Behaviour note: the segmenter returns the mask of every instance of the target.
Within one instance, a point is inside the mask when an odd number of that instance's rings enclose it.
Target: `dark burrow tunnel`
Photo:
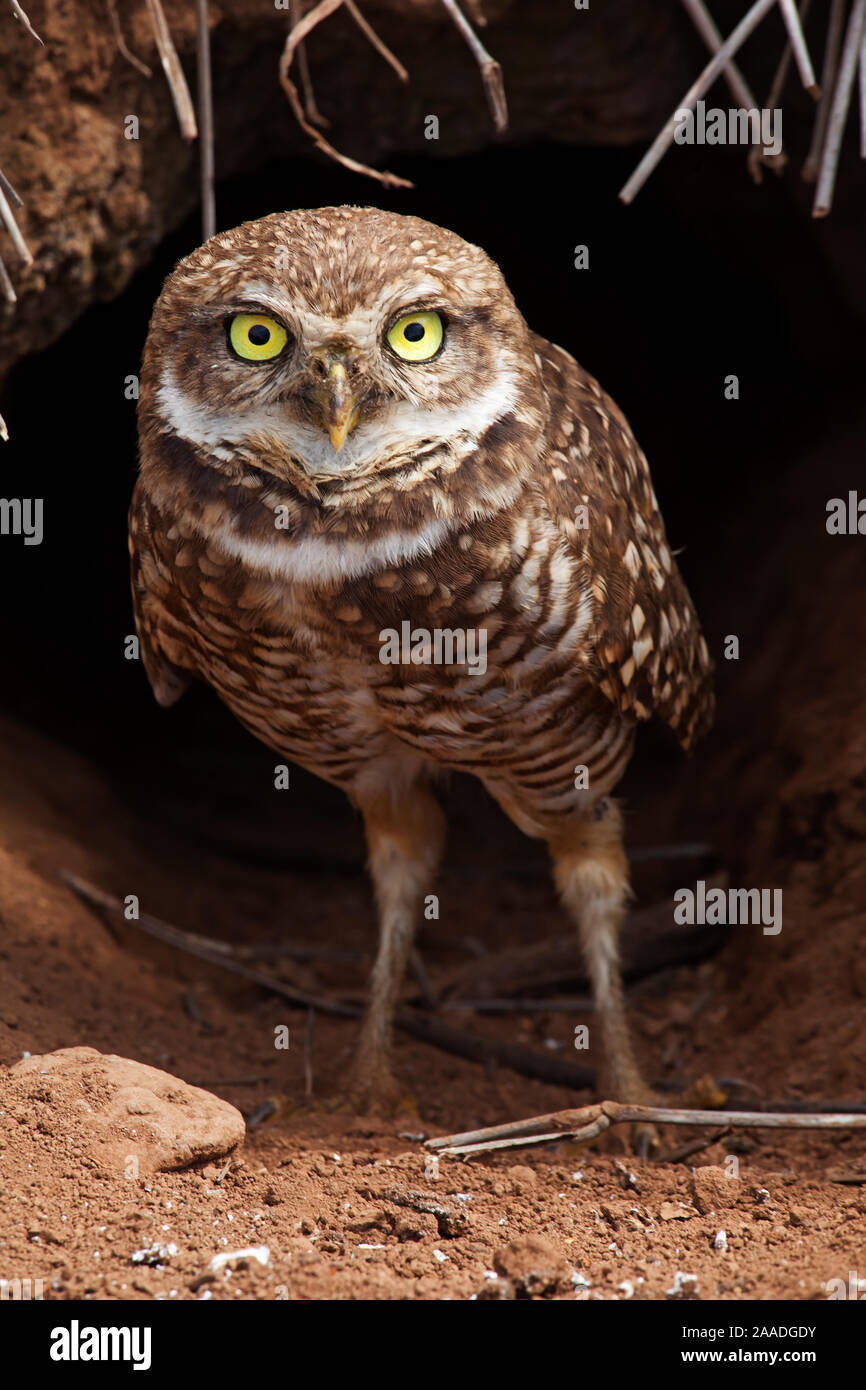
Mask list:
[[[629,210],[615,196],[640,152],[543,146],[443,161],[405,160],[393,166],[418,184],[414,193],[388,192],[322,163],[274,165],[219,187],[221,227],[287,206],[366,201],[428,217],[481,244],[498,261],[530,326],[573,352],[618,401],[648,455],[670,540],[696,602],[718,669],[717,729],[688,761],[662,729],[645,728],[624,785],[631,845],[640,849],[703,842],[709,853],[694,860],[651,859],[634,865],[638,903],[651,904],[702,873],[725,871],[733,882],[791,889],[790,926],[771,950],[759,932],[726,941],[707,978],[669,970],[660,983],[691,998],[710,988],[725,1025],[664,1050],[646,1035],[656,1071],[682,1077],[727,1066],[772,1089],[853,1087],[858,1055],[834,1042],[781,1079],[796,1036],[849,1025],[865,972],[859,941],[866,910],[861,838],[866,825],[863,579],[865,538],[826,534],[826,503],[866,484],[863,443],[864,335],[846,288],[824,253],[822,227],[802,219],[785,180],[747,181],[741,152],[675,150]],[[27,842],[45,876],[74,867],[182,927],[235,940],[317,940],[369,954],[375,936],[358,819],[340,794],[296,769],[288,791],[274,790],[274,756],[244,732],[205,687],[196,687],[168,712],[155,705],[139,661],[124,659],[125,639],[133,630],[127,575],[126,512],[135,474],[135,419],[125,380],[136,373],[150,310],[165,275],[199,238],[192,220],[158,248],[152,262],[116,301],[90,310],[53,348],[18,365],[3,399],[12,438],[3,455],[3,496],[44,498],[44,541],[33,547],[10,535],[0,545],[3,661],[2,708],[9,735],[3,814],[11,822],[36,800],[44,831]],[[430,969],[447,974],[463,937],[488,951],[566,934],[539,846],[520,837],[474,783],[457,778],[442,790],[452,827],[437,923],[425,925],[421,946]],[[89,994],[83,1040],[193,1072],[204,1063],[164,1021],[131,1039],[125,1016],[102,1021]],[[147,957],[187,984],[197,969],[138,937],[124,938],[125,971]],[[333,987],[361,998],[367,965],[360,959],[338,968]],[[321,1064],[326,1079],[337,1075],[352,1038],[347,1030]],[[239,1020],[262,1005],[255,990],[232,994]],[[810,1003],[794,1003],[833,957]],[[58,1046],[69,1040],[60,1026],[33,1045]],[[739,660],[724,659],[729,636],[739,638]],[[574,268],[577,246],[588,247],[588,269]],[[842,920],[849,926],[815,934],[813,926]],[[738,399],[725,396],[731,376],[738,379]],[[204,969],[213,991],[230,988]]]

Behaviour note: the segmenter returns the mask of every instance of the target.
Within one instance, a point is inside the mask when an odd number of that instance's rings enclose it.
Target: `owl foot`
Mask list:
[[[356,1114],[389,1118],[402,1111],[418,1116],[418,1107],[415,1097],[403,1089],[386,1063],[366,1067],[360,1063],[354,1069],[348,1086],[347,1103]]]
[[[661,1106],[668,1103],[638,1076],[629,1076],[626,1082],[610,1080],[598,1093],[601,1099],[610,1099],[625,1104],[652,1106]],[[630,1148],[637,1158],[645,1162],[658,1153],[661,1147],[660,1135],[656,1125],[646,1121],[638,1121],[631,1125],[629,1130]]]

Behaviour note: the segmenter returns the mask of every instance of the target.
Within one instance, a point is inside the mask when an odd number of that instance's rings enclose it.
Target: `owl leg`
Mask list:
[[[368,847],[368,863],[379,911],[379,948],[372,973],[369,1002],[355,1063],[353,1091],[362,1103],[384,1108],[395,1103],[398,1094],[391,1067],[393,1020],[415,929],[426,893],[430,893],[444,843],[446,827],[444,815],[424,780],[418,779],[408,784],[397,782],[386,788],[357,790],[355,797],[363,813]]]
[[[593,991],[603,1059],[599,1067],[598,1091],[602,1098],[635,1103],[652,1103],[652,1092],[642,1078],[633,1050],[626,1012],[619,960],[618,937],[629,894],[628,864],[623,844],[621,815],[617,806],[607,798],[598,803],[590,817],[577,820],[553,832],[548,838],[557,888],[566,908],[575,921]]]

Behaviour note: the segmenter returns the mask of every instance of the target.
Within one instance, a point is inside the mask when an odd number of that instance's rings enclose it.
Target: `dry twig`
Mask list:
[[[87,903],[176,948],[241,977],[302,1007],[311,1008],[335,1017],[358,1018],[364,1012],[360,1005],[306,993],[262,972],[247,967],[231,957],[232,948],[225,943],[184,931],[145,912],[135,919],[126,919],[121,900],[64,869],[59,876]],[[493,1042],[470,1035],[437,1019],[408,1007],[397,1009],[395,1021],[397,1027],[418,1039],[449,1053],[486,1065],[502,1065],[523,1075],[580,1090],[592,1087],[596,1077],[593,1069],[576,1065],[553,1056],[542,1054],[520,1044]]]
[[[655,1155],[654,1162],[659,1165],[681,1162],[709,1148],[732,1133],[730,1127],[724,1127],[706,1136],[694,1139],[683,1144],[674,1149]]]
[[[306,115],[296,87],[289,74],[295,52],[302,41],[317,25],[332,14],[344,4],[346,0],[319,0],[318,4],[291,29],[287,37],[279,65],[279,78],[299,125],[319,149],[347,169],[374,179],[387,186],[410,188],[414,186],[410,182],[387,171],[378,171],[343,154],[334,147],[311,122]],[[379,40],[376,45],[380,52],[383,46]]]
[[[448,998],[506,998],[524,992],[552,989],[578,981],[587,982],[586,969],[581,946],[576,936],[548,938],[525,946],[514,947],[468,961],[452,972],[443,991]],[[717,926],[679,925],[673,922],[671,901],[663,901],[628,915],[621,936],[621,948],[624,976],[630,983],[674,966],[696,964],[717,952],[726,939],[726,928]],[[727,886],[727,876],[719,874],[707,878],[708,887]]]
[[[854,0],[845,37],[827,128],[812,211],[812,217],[822,217],[828,214],[832,205],[836,175],[843,136],[850,105],[853,84],[866,25],[866,0]]]
[[[713,19],[702,0],[681,0],[684,6],[710,52],[716,55],[723,44],[723,39]],[[724,66],[723,75],[734,97],[742,107],[755,108],[759,104],[739,69],[733,62],[729,62]]]
[[[815,76],[796,5],[794,0],[779,0],[779,6],[785,26],[788,32],[790,45],[796,62],[803,86],[817,100],[820,95],[820,88],[816,81]]]
[[[19,20],[27,31],[40,45],[44,46],[44,42],[37,32],[33,28],[27,15],[17,0],[10,0],[10,4],[15,18]]]
[[[441,0],[444,6],[469,47],[479,67],[489,107],[495,128],[500,133],[504,132],[508,125],[508,112],[501,66],[484,47],[455,0]]]
[[[116,7],[116,0],[106,0],[109,16],[118,50],[124,58],[144,76],[148,79],[152,77],[152,71],[149,66],[132,53],[125,41]]]
[[[402,82],[407,83],[409,79],[408,72],[400,61],[381,39],[369,23],[364,17],[353,0],[344,0],[345,7],[361,31],[372,45],[392,68]]]
[[[20,209],[24,206],[22,199],[4,173],[0,169],[0,188],[12,206],[16,209]]]
[[[765,1113],[681,1109],[658,1106],[631,1105],[606,1101],[576,1109],[563,1110],[516,1122],[427,1140],[425,1147],[438,1153],[453,1156],[566,1140],[587,1141],[597,1137],[613,1125],[623,1123],[670,1124],[755,1129],[785,1128],[819,1130],[866,1129],[866,1114],[835,1113],[831,1114]]]
[[[155,39],[160,58],[170,89],[182,136],[190,140],[195,139],[198,133],[193,103],[177,52],[172,39],[160,0],[146,0],[153,27]]]
[[[33,257],[19,229],[13,212],[4,192],[0,188],[0,219],[6,228],[18,254],[25,267],[33,264]]]
[[[313,1056],[315,1013],[314,1008],[309,1008],[307,1012],[306,1024],[304,1034],[303,1062],[304,1070],[305,1096],[309,1101],[313,1095]]]
[[[17,296],[6,266],[1,257],[0,259],[0,289],[6,302],[12,305],[17,304]],[[3,440],[8,439],[8,433],[2,433]]]
[[[197,0],[197,60],[199,124],[201,133],[200,146],[200,170],[202,217],[202,240],[206,241],[216,233],[214,125],[208,10],[208,0]]]
[[[809,151],[802,169],[802,178],[809,183],[816,179],[825,139],[829,114],[832,102],[842,36],[844,30],[845,0],[831,0],[831,5],[824,51],[821,81],[821,97],[816,111]]]
[[[787,158],[781,146],[778,155],[765,154],[761,145],[752,148],[747,160],[747,166],[754,181],[759,184],[762,182],[762,169],[764,165],[770,167],[777,175],[781,174],[787,163]],[[793,52],[790,39],[785,45],[764,105],[765,109],[773,111],[778,107],[787,77]],[[801,0],[799,15],[801,23],[805,20],[809,12],[811,0]]]
[[[757,0],[725,41],[680,102],[620,192],[619,197],[624,204],[631,203],[672,143],[681,110],[693,108],[727,66],[730,60],[766,15],[776,4],[778,0]]]
[[[187,932],[147,913],[141,913],[137,919],[127,919],[121,901],[65,869],[60,876],[80,897],[93,906],[122,919],[130,926],[137,928],[175,948],[204,960],[303,1007],[313,1007],[333,1016],[356,1017],[361,1013],[357,1006],[311,995],[243,964],[232,958],[231,947],[214,939]]]
[[[308,120],[325,129],[330,123],[319,110],[316,101],[310,70],[306,44],[302,42],[298,47],[297,52],[298,67],[303,95],[304,107]],[[290,0],[290,23],[292,30],[302,17],[301,0]]]

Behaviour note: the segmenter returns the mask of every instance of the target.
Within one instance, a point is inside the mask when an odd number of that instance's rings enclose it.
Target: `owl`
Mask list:
[[[631,757],[638,724],[658,715],[688,750],[712,720],[712,666],[692,603],[671,554],[645,458],[619,408],[569,354],[528,329],[497,266],[480,248],[429,222],[370,208],[340,207],[276,213],[216,235],[178,264],[157,299],[144,350],[139,407],[140,470],[129,514],[133,596],[143,662],[158,702],[170,706],[194,677],[208,683],[247,729],[277,753],[342,789],[363,816],[380,929],[367,1008],[356,1050],[352,1091],[362,1105],[386,1106],[394,1100],[392,1025],[414,932],[442,855],[446,824],[432,787],[443,768],[477,777],[522,832],[547,842],[558,892],[579,936],[594,997],[593,1053],[601,1054],[599,1089],[607,1097],[636,1103],[650,1098],[627,1027],[617,937],[629,892],[621,813],[610,796]]]

